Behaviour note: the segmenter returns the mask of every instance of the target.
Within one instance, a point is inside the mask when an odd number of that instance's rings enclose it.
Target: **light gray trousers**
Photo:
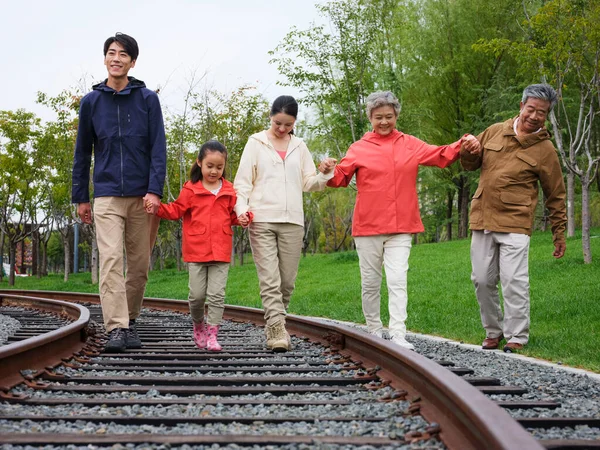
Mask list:
[[[486,333],[486,337],[495,338],[503,335],[508,342],[527,344],[529,336],[530,310],[528,259],[530,237],[526,234],[473,231],[471,247],[472,279],[480,309],[481,320]],[[504,316],[501,308],[498,287],[499,281],[502,288],[502,294],[504,301]]]

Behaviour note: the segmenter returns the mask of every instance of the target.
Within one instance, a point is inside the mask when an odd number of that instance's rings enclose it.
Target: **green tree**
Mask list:
[[[14,285],[15,275],[16,248],[18,243],[23,241],[39,229],[39,224],[34,223],[35,212],[46,189],[45,178],[46,174],[39,163],[40,157],[35,145],[40,132],[40,120],[33,113],[20,109],[16,111],[0,111],[0,229],[8,239],[10,268],[9,277],[9,286]]]
[[[558,152],[567,171],[568,236],[574,236],[575,216],[574,206],[575,178],[581,183],[582,233],[583,258],[585,263],[592,263],[590,240],[590,189],[598,172],[600,158],[597,149],[600,144],[598,136],[594,131],[597,126],[600,103],[600,26],[600,2],[596,0],[548,0],[539,8],[525,7],[524,11],[528,19],[524,21],[527,32],[522,39],[500,39],[482,40],[476,48],[489,53],[508,51],[518,62],[522,78],[524,82],[539,81],[548,82],[554,85],[559,95],[559,103],[549,116]]]

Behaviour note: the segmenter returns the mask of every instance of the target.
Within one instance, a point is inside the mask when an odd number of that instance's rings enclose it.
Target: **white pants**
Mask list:
[[[527,344],[529,336],[530,310],[528,260],[530,237],[526,234],[473,231],[471,247],[472,279],[479,304],[482,324],[486,332],[486,337],[495,338],[503,335],[508,342]],[[504,306],[504,317],[501,309],[497,282],[501,283]]]
[[[362,306],[368,329],[372,332],[382,330],[383,326],[380,315],[380,293],[382,277],[382,267],[385,266],[389,300],[388,299],[390,320],[389,325],[390,335],[404,337],[406,333],[405,322],[407,318],[407,281],[408,261],[410,253],[412,237],[410,234],[386,234],[371,236],[355,237],[355,243],[358,255],[361,274],[362,296]]]

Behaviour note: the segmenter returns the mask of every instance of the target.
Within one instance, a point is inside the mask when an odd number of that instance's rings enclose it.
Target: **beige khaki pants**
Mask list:
[[[188,263],[189,277],[189,305],[192,318],[195,323],[200,323],[204,320],[205,304],[208,308],[207,321],[208,325],[220,325],[223,317],[224,308],[225,292],[229,267],[229,263],[223,262],[212,262],[208,263]]]
[[[529,336],[530,312],[528,257],[530,237],[526,234],[473,231],[471,244],[472,278],[475,288],[476,296],[480,306],[481,323],[486,331],[486,337],[495,338],[503,335],[508,342],[527,344]],[[504,318],[501,308],[497,282],[501,283],[504,306]]]
[[[407,318],[407,272],[412,238],[411,234],[386,234],[381,235],[354,237],[358,255],[361,275],[362,297],[362,306],[368,330],[372,332],[382,331],[383,327],[380,314],[382,271],[384,265],[387,282],[389,314],[390,318],[389,327],[390,336],[404,337],[406,333],[405,322]]]
[[[302,247],[304,228],[299,225],[288,223],[278,223],[256,222],[249,226],[249,235],[251,247],[259,281],[261,299],[265,313],[265,319],[268,325],[272,325],[285,318],[286,313],[295,284]]]
[[[158,231],[159,217],[145,213],[142,197],[99,197],[94,200],[94,217],[100,261],[100,296],[105,327],[107,331],[117,328],[128,328],[130,319],[135,319],[139,316],[148,275],[150,255]]]

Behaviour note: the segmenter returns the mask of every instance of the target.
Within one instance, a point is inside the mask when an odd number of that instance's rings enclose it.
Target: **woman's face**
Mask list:
[[[270,130],[275,136],[279,138],[283,138],[287,136],[293,129],[296,120],[293,116],[283,113],[277,113],[271,117],[271,126]]]
[[[373,109],[371,112],[370,122],[372,126],[374,132],[383,136],[390,134],[394,130],[396,125],[397,117],[395,110],[392,106],[386,105],[388,106],[383,106]]]

